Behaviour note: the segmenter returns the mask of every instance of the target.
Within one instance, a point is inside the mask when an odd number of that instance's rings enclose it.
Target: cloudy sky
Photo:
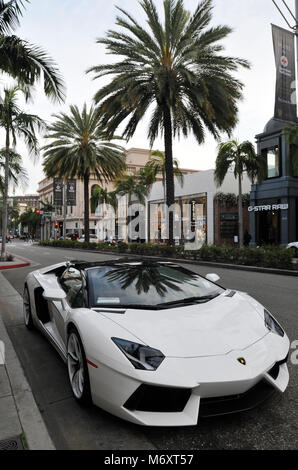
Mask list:
[[[107,30],[114,27],[117,5],[132,13],[142,23],[144,19],[138,0],[31,0],[16,33],[20,37],[43,47],[56,61],[66,83],[67,91],[67,99],[65,105],[53,105],[46,99],[41,91],[37,89],[33,104],[27,105],[27,111],[38,114],[48,122],[52,119],[52,114],[66,109],[71,104],[82,106],[84,102],[90,104],[95,92],[104,82],[92,81],[92,76],[84,73],[91,66],[110,61],[112,58],[106,56],[104,46],[95,44],[96,38],[104,36]],[[240,104],[239,123],[234,133],[234,137],[241,140],[254,140],[254,136],[262,131],[267,121],[273,116],[275,83],[275,70],[271,29],[271,23],[285,27],[285,23],[275,8],[271,0],[214,0],[213,25],[226,24],[233,28],[233,32],[225,42],[226,54],[248,59],[252,65],[251,70],[241,70],[239,76],[245,84],[244,99]],[[182,167],[203,170],[214,168],[217,144],[212,137],[208,136],[204,145],[199,146],[192,137],[174,142],[174,156],[178,158]],[[41,162],[33,165],[26,153],[25,147],[20,144],[18,149],[24,157],[24,162],[30,176],[30,183],[25,192],[36,193],[38,183],[43,177]],[[136,134],[125,148],[135,147],[148,148],[146,125],[145,120],[137,130]],[[191,11],[197,6],[197,0],[184,0],[185,6]],[[155,142],[154,148],[163,149],[162,139]],[[156,0],[156,4],[161,11],[163,0]],[[289,7],[294,7],[294,0],[288,0]],[[281,0],[277,0],[281,6]]]

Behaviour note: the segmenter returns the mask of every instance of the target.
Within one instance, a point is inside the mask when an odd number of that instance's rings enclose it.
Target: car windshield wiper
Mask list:
[[[157,307],[161,308],[163,307],[167,307],[173,305],[185,305],[192,304],[198,302],[204,302],[212,300],[220,295],[220,292],[215,294],[205,296],[193,297],[177,300],[165,303],[158,304]]]

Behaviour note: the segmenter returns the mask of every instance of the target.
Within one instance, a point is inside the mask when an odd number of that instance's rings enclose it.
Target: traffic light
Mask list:
[[[59,227],[59,223],[57,222],[55,222],[55,228],[58,228]]]
[[[36,209],[35,212],[37,215],[40,215],[41,212],[40,209]]]

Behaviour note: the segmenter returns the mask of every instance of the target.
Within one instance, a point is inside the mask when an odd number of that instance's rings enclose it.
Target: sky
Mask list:
[[[95,93],[104,83],[104,79],[94,81],[91,74],[84,73],[89,67],[109,62],[113,59],[105,54],[105,47],[96,43],[96,38],[103,37],[108,29],[114,29],[117,12],[116,5],[130,12],[140,23],[144,24],[144,15],[137,0],[31,0],[21,20],[21,25],[14,33],[21,38],[40,46],[48,52],[56,62],[66,84],[67,94],[65,105],[53,104],[44,96],[41,87],[37,87],[34,97],[34,102],[24,106],[27,111],[38,115],[50,123],[53,119],[52,114],[67,110],[70,104],[76,104],[81,108],[85,101],[90,106]],[[271,23],[287,27],[271,0],[213,0],[214,7],[212,25],[224,24],[233,28],[233,33],[223,42],[226,55],[248,59],[251,64],[251,70],[241,69],[237,75],[245,84],[243,101],[239,103],[239,122],[232,136],[241,141],[248,140],[255,142],[255,135],[263,131],[265,125],[273,115],[275,90],[275,68],[271,28]],[[174,141],[174,157],[178,159],[181,167],[202,170],[214,168],[218,143],[207,133],[205,143],[199,146],[193,137]],[[19,143],[17,149],[21,153],[30,178],[28,186],[24,189],[17,190],[15,194],[36,193],[39,181],[43,178],[42,165],[42,154],[38,162],[33,163],[24,145]],[[124,146],[128,149],[132,147],[149,148],[147,137],[147,119],[139,125],[134,137]],[[184,0],[185,7],[192,12],[197,4],[197,0]],[[154,149],[163,150],[163,141],[159,138],[154,145]],[[155,0],[161,13],[163,0]],[[294,8],[294,0],[288,0],[288,6]],[[227,140],[227,136],[223,135],[221,140]],[[281,6],[282,0],[276,0]]]

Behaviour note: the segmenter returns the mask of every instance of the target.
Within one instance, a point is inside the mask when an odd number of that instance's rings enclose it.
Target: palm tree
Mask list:
[[[29,153],[38,156],[39,150],[36,135],[36,130],[41,130],[45,124],[38,116],[25,113],[24,111],[20,109],[17,102],[19,94],[22,90],[17,86],[12,86],[14,87],[4,89],[4,96],[0,97],[0,127],[4,129],[6,137],[5,154],[5,169],[3,197],[2,231],[2,240],[1,259],[4,260],[6,255],[5,254],[7,227],[7,203],[8,195],[9,173],[10,172],[9,167],[11,152],[11,145],[15,148],[17,138],[22,138],[26,143]]]
[[[146,196],[149,192],[149,188],[144,184],[143,176],[139,174],[134,175],[125,175],[120,179],[116,180],[115,185],[115,191],[117,195],[123,196],[127,196],[128,206],[130,206],[134,200],[136,201],[143,205],[144,205],[146,200]]]
[[[151,187],[148,183],[148,176],[143,170],[138,173],[133,175],[125,175],[120,179],[116,180],[115,185],[115,191],[117,195],[123,196],[127,196],[127,212],[126,221],[127,227],[134,218],[131,214],[129,217],[129,209],[132,204],[136,202],[145,207],[146,200],[146,196],[148,196]],[[134,215],[140,215],[140,211],[137,212],[139,213]],[[131,234],[129,234],[129,238],[131,238]]]
[[[48,126],[48,132],[45,138],[52,141],[44,147],[44,162],[43,164],[45,172],[48,177],[58,177],[66,179],[72,179],[76,177],[84,181],[84,224],[85,240],[89,242],[89,181],[92,174],[101,182],[108,182],[122,175],[126,167],[124,149],[120,146],[106,140],[106,135],[102,126],[100,115],[92,105],[88,111],[86,104],[84,104],[82,113],[76,105],[71,105],[69,114],[62,113],[55,115],[56,121],[52,124]]]
[[[116,24],[123,29],[119,31],[109,30],[106,38],[101,38],[96,41],[106,46],[108,53],[122,57],[117,63],[92,67],[87,71],[95,73],[94,79],[112,75],[112,80],[95,94],[95,101],[103,118],[103,125],[107,126],[108,132],[112,135],[123,121],[129,118],[122,136],[128,139],[132,137],[147,111],[152,110],[148,133],[151,147],[160,133],[164,136],[166,183],[166,196],[168,208],[174,204],[173,139],[182,135],[186,137],[192,132],[200,145],[205,139],[205,128],[217,139],[222,131],[230,134],[237,123],[237,102],[242,96],[242,83],[232,75],[240,66],[249,67],[248,61],[225,56],[222,52],[224,48],[218,42],[226,38],[232,30],[226,26],[211,27],[212,11],[212,0],[200,0],[192,16],[185,8],[183,0],[164,0],[164,21],[160,20],[154,0],[140,0],[139,4],[144,11],[149,29],[141,27],[138,21],[122,8],[117,8],[123,15],[117,17]],[[169,219],[169,243],[173,245],[173,213]]]
[[[148,172],[152,174],[155,180],[158,174],[162,174],[162,182],[164,193],[164,205],[166,205],[166,167],[165,154],[158,150],[151,152],[150,160],[147,163],[145,167]],[[173,172],[175,179],[176,177],[183,188],[184,182],[184,177],[179,167],[179,163],[177,159],[173,159]]]
[[[12,33],[19,24],[19,18],[22,16],[24,4],[28,0],[11,0],[6,2],[0,0],[0,69],[3,73],[7,73],[21,84],[31,87],[43,79],[44,92],[47,96],[55,101],[64,101],[65,90],[63,81],[55,63],[41,47],[31,44],[26,41],[19,38]]]
[[[229,169],[234,168],[234,176],[238,179],[239,189],[238,205],[239,231],[239,242],[241,249],[243,246],[243,212],[242,189],[242,181],[243,175],[246,171],[253,185],[257,177],[260,183],[265,177],[265,169],[264,160],[260,156],[256,154],[254,146],[251,142],[247,141],[240,143],[236,140],[232,140],[219,145],[218,155],[216,160],[215,179],[217,186],[221,186]]]
[[[26,186],[28,182],[28,174],[26,169],[22,165],[22,156],[15,151],[10,148],[9,155],[9,184],[15,187],[18,186]],[[4,148],[0,150],[0,191],[3,195],[4,189],[5,184],[3,175],[2,170],[5,172],[6,149]]]
[[[90,201],[92,210],[90,211],[95,212],[99,205],[108,206],[112,207],[114,211],[115,219],[115,234],[117,237],[117,225],[116,221],[117,201],[117,196],[115,191],[110,192],[106,189],[97,185],[93,188]]]

